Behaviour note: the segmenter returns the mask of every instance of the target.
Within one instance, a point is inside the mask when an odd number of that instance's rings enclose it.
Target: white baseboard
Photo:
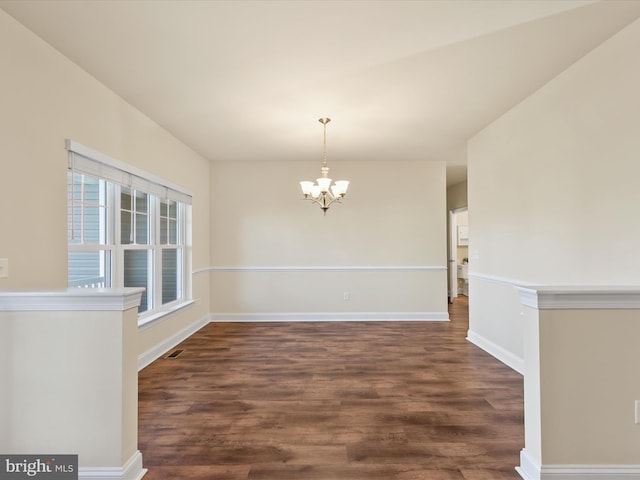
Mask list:
[[[521,477],[525,480],[540,480],[540,464],[531,457],[526,450],[527,449],[522,449],[520,453],[520,466],[515,469]]]
[[[329,313],[213,313],[209,315],[210,322],[299,322],[322,321],[449,321],[449,317],[448,312],[333,312]]]
[[[640,480],[640,465],[602,465],[598,464],[578,465],[571,464],[563,465],[540,465],[523,449],[520,456],[521,460],[521,465],[515,469],[523,479],[528,480]]]
[[[136,451],[123,467],[80,467],[78,473],[78,480],[140,480],[147,473],[147,469],[142,468],[142,455],[140,451]]]
[[[138,371],[143,369],[172,348],[193,334],[209,322],[208,316],[206,316],[187,327],[181,330],[169,338],[138,356]]]
[[[467,336],[467,340],[482,349],[502,362],[520,374],[524,374],[524,359],[517,356],[491,341],[480,335],[468,329]]]

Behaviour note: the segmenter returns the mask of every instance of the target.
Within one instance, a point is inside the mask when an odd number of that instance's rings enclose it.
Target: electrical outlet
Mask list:
[[[344,291],[343,296],[344,301],[349,301],[350,299],[350,292],[345,292]]]
[[[8,258],[0,258],[0,278],[8,278],[9,274],[9,262]]]

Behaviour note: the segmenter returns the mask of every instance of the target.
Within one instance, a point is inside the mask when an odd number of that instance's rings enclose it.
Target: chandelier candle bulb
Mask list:
[[[329,170],[326,159],[326,125],[330,122],[330,118],[320,118],[319,121],[323,124],[324,130],[323,161],[321,171],[322,176],[316,179],[317,185],[309,181],[301,181],[300,184],[305,200],[310,200],[319,205],[325,215],[331,204],[335,202],[340,203],[346,194],[349,185],[349,181],[343,180],[336,181],[334,185],[331,185],[332,179],[328,177]]]

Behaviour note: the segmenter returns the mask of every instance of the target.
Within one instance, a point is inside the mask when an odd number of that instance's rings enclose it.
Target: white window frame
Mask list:
[[[72,242],[68,243],[68,251],[80,252],[107,252],[111,257],[114,247],[112,239],[114,226],[112,220],[106,216],[103,210],[100,214],[101,220],[100,224],[109,224],[106,228],[105,239],[105,243],[85,241],[84,220],[81,221],[80,233],[75,231],[75,226],[76,220],[74,214],[76,206],[85,206],[84,195],[82,201],[78,202],[73,192],[69,197],[68,209],[70,225],[68,225],[73,240],[77,232],[83,239],[78,243]],[[70,287],[80,286],[86,288],[102,288],[111,286],[111,280],[113,276],[113,263],[112,261],[107,265],[100,265],[103,269],[102,273],[99,277],[87,278],[82,279],[82,282],[78,281],[69,283]],[[106,200],[102,203],[97,204],[96,206],[103,205],[108,212],[112,206],[109,203],[113,195],[113,187],[109,182],[103,180],[104,184],[104,190],[102,193]],[[80,173],[69,170],[67,174],[75,174]],[[95,180],[99,180],[96,176],[90,176]],[[80,215],[84,216],[84,210]]]
[[[69,171],[84,174],[107,182],[107,206],[109,226],[107,244],[69,244],[69,251],[90,251],[109,250],[111,254],[110,271],[112,288],[120,288],[124,287],[124,251],[129,250],[145,250],[151,252],[151,263],[148,267],[153,276],[152,286],[147,293],[147,303],[153,307],[140,313],[138,317],[139,327],[148,324],[193,303],[191,282],[192,274],[191,251],[191,203],[192,193],[187,189],[130,165],[89,148],[72,140],[67,140],[67,149],[69,153]],[[120,202],[121,198],[120,191],[124,187],[148,194],[149,230],[148,244],[121,244]],[[183,296],[162,305],[162,252],[166,249],[175,249],[182,250],[182,255],[178,255],[178,268],[182,275],[178,275],[176,281]],[[176,244],[161,244],[160,225],[161,201],[167,199],[177,202],[177,222],[178,228]]]

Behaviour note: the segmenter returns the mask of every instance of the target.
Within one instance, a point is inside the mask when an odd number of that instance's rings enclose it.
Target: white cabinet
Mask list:
[[[458,235],[457,244],[460,246],[464,246],[468,245],[468,226],[466,225],[458,225],[457,228],[457,237]]]

